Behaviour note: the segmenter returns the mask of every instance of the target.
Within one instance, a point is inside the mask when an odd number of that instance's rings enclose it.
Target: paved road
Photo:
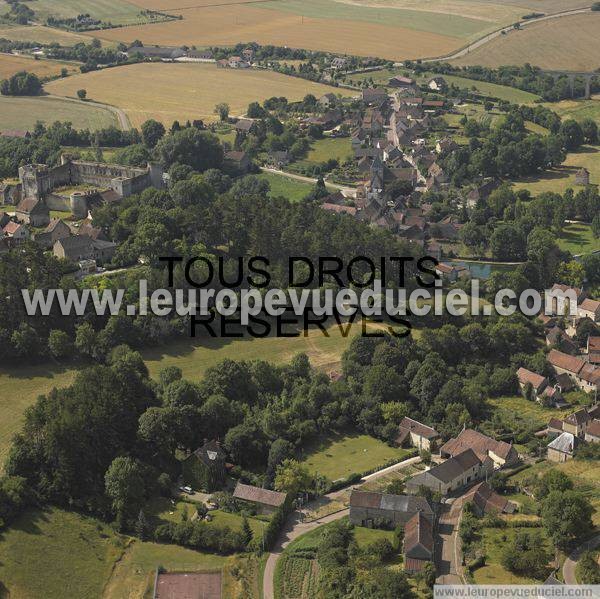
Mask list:
[[[483,45],[504,34],[507,34],[514,30],[512,24],[493,32],[477,40],[465,47],[453,53],[439,57],[421,59],[423,63],[451,60],[459,58],[464,56]],[[591,6],[570,10],[546,15],[542,17],[519,21],[521,28],[528,27],[536,23],[587,12],[591,11]]]
[[[295,174],[276,169],[265,167],[261,167],[261,171],[287,177],[288,178],[304,182],[315,184],[317,183],[318,179]],[[350,196],[354,197],[356,190],[355,188],[332,183],[325,181],[326,186],[344,191]]]
[[[458,526],[461,510],[461,505],[459,501],[450,506],[445,505],[439,519],[438,528],[438,539],[436,539],[436,568],[438,575],[435,583],[442,585],[464,584],[460,573],[460,569],[457,544]]]
[[[132,129],[129,119],[123,110],[114,106],[90,100],[83,101],[78,99],[50,94],[45,97],[63,100],[71,102],[105,109],[111,112],[116,116],[120,126],[123,131],[128,131]]]
[[[563,566],[563,577],[565,584],[579,584],[576,578],[575,573],[577,562],[583,553],[588,550],[600,546],[600,533],[577,548],[568,556]]]
[[[273,582],[276,565],[284,549],[295,539],[325,524],[341,519],[349,515],[349,508],[344,510],[331,514],[310,522],[301,522],[299,512],[294,512],[290,517],[279,538],[275,547],[269,555],[265,568],[263,580],[263,599],[274,599],[274,587]],[[392,472],[403,469],[420,461],[421,458],[417,456],[383,469],[364,477],[361,482],[365,482],[376,479]],[[328,499],[335,499],[346,490],[357,485],[350,486],[327,495]],[[310,503],[306,507],[310,509]]]

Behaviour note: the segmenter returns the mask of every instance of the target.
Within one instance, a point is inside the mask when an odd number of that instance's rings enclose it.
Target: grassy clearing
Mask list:
[[[445,22],[459,23],[454,30],[468,36],[488,25],[484,22],[456,17],[453,21],[447,14],[442,17],[421,13],[414,18],[435,19],[438,25],[431,25],[432,32],[410,28],[408,17],[404,25],[401,12],[394,12],[394,22],[390,24],[390,18],[374,18],[369,22],[344,17],[349,13],[356,15],[355,7],[330,1],[308,3],[291,2],[272,4],[272,9],[259,4],[242,4],[201,7],[197,1],[194,8],[180,11],[168,8],[168,12],[183,15],[183,20],[153,25],[135,26],[98,32],[103,40],[131,42],[140,38],[145,44],[190,45],[204,46],[219,45],[231,45],[242,41],[344,53],[350,49],[354,55],[378,56],[395,60],[422,57],[425,52],[432,56],[438,56],[464,45],[465,37],[446,33]],[[306,16],[299,13],[316,10],[318,16]],[[327,17],[327,10],[335,11],[335,16]],[[376,15],[382,11],[378,9],[368,13]]]
[[[568,154],[567,158],[561,166],[550,170],[537,177],[530,177],[513,182],[516,190],[523,189],[527,189],[534,195],[546,192],[564,193],[568,188],[572,188],[576,191],[582,188],[575,185],[575,175],[578,170],[583,167],[587,168],[591,174],[590,182],[597,185],[600,184],[600,148],[596,146],[583,146],[579,152],[572,153]]]
[[[310,163],[321,163],[331,159],[336,159],[342,163],[353,156],[352,148],[349,138],[326,138],[312,142],[311,149],[303,162]]]
[[[31,57],[6,54],[0,54],[0,79],[5,79],[10,77],[20,71],[27,71],[35,74],[42,78],[51,77],[59,75],[64,67],[71,73],[79,70],[71,63],[42,59],[37,60]]]
[[[384,530],[374,529],[358,526],[354,526],[354,537],[359,547],[363,548],[380,539],[386,539],[391,542],[393,542],[394,532],[389,530]]]
[[[0,420],[0,464],[4,464],[13,435],[17,433],[22,425],[24,412],[36,399],[39,395],[47,393],[54,387],[63,387],[69,385],[73,380],[76,373],[72,370],[63,370],[45,366],[34,366],[25,368],[9,370],[0,370],[0,412],[2,416]]]
[[[351,435],[343,436],[337,435],[323,440],[317,445],[305,449],[302,462],[313,473],[317,473],[325,476],[334,481],[354,473],[361,473],[377,467],[393,459],[399,461],[408,454],[407,450],[391,447],[381,441],[367,435]]]
[[[32,130],[37,120],[47,124],[51,124],[56,121],[70,121],[76,129],[96,130],[118,124],[112,111],[98,107],[55,98],[39,97],[20,97],[0,96],[0,129],[15,129]]]
[[[503,411],[513,416],[516,415],[523,419],[533,421],[536,425],[543,426],[553,417],[562,418],[569,414],[574,408],[569,408],[562,410],[550,408],[546,408],[535,402],[529,401],[521,396],[513,396],[511,397],[504,397],[489,399],[487,402],[497,410]]]
[[[568,224],[563,230],[563,233],[558,241],[560,248],[575,255],[590,253],[594,251],[600,250],[600,239],[594,238],[590,225],[581,223]]]
[[[531,93],[507,86],[475,80],[464,77],[443,74],[443,77],[449,85],[454,85],[461,89],[477,91],[481,95],[500,99],[519,104],[528,104],[536,101],[540,98],[535,94]],[[430,73],[427,77],[424,82],[436,74]]]
[[[591,118],[600,124],[600,99],[593,100],[566,100],[556,103],[549,103],[544,105],[559,114],[563,119],[570,118],[580,121],[586,118]]]
[[[301,200],[313,191],[315,186],[310,183],[297,180],[281,175],[273,173],[264,172],[259,175],[260,178],[268,181],[271,188],[270,197],[274,198],[282,196],[293,202],[297,202]]]
[[[512,539],[519,532],[539,533],[544,536],[543,529],[539,528],[534,528],[523,527],[516,529],[485,528],[482,535],[485,548],[486,558],[486,565],[475,570],[473,574],[476,584],[535,584],[537,581],[531,578],[518,576],[506,570],[501,563],[502,549],[506,546],[506,542]],[[550,549],[549,541],[545,540],[546,549]]]
[[[39,25],[29,26],[20,26],[2,25],[0,28],[0,38],[9,39],[9,40],[35,42],[41,44],[47,44],[58,43],[59,45],[72,46],[78,43],[90,43],[90,37],[49,27]]]
[[[45,21],[50,15],[59,18],[73,18],[80,14],[89,14],[94,18],[117,25],[128,25],[148,22],[146,17],[142,17],[140,8],[124,0],[32,0],[29,7],[35,11],[37,20]]]
[[[123,553],[125,542],[103,523],[77,514],[56,509],[26,513],[0,535],[0,579],[10,595],[16,599],[40,597],[55,599],[70,597],[96,599],[102,595],[103,588],[110,575],[114,563]]]
[[[590,12],[537,23],[519,30],[514,30],[483,45],[463,57],[457,59],[452,63],[464,65],[480,65],[494,67],[505,65],[520,65],[528,63],[547,69],[582,71],[588,71],[597,67],[593,60],[590,65],[590,57],[600,56],[600,38],[597,33],[600,28],[600,14]]]
[[[338,327],[335,325],[328,329],[330,337],[325,337],[323,333],[317,329],[310,329],[305,336],[293,338],[279,338],[271,337],[262,339],[252,338],[237,339],[221,338],[208,338],[192,343],[192,339],[183,340],[165,346],[144,350],[142,354],[152,376],[156,377],[159,371],[169,365],[175,365],[182,369],[184,377],[190,380],[200,380],[207,368],[216,364],[224,359],[233,357],[237,360],[263,360],[278,364],[288,362],[296,353],[303,352],[307,353],[312,365],[326,371],[334,370],[339,367],[342,354],[348,346],[353,336],[361,332],[360,324],[353,326],[347,337],[342,337]]]
[[[301,99],[309,93],[319,96],[336,89],[328,86],[264,70],[247,70],[219,69],[213,64],[194,64],[190,63],[172,64],[144,63],[97,71],[52,82],[45,86],[48,92],[57,95],[75,97],[78,89],[86,88],[88,98],[122,108],[128,115],[134,126],[138,126],[150,117],[169,125],[176,119],[182,121],[197,119],[214,122],[218,117],[213,112],[216,104],[224,101],[230,104],[232,116],[244,114],[250,102],[263,100],[273,96],[284,96],[292,101]],[[137,85],[131,86],[130,81],[135,81]],[[144,90],[143,94],[138,93],[140,89]]]

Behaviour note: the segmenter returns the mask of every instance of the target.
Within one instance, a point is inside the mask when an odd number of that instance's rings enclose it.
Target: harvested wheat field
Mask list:
[[[291,100],[299,100],[309,93],[319,96],[331,91],[341,93],[339,89],[263,70],[247,70],[219,69],[213,64],[165,63],[142,63],[77,75],[49,83],[44,87],[50,94],[74,97],[78,89],[86,88],[88,98],[122,108],[126,112],[134,126],[138,126],[150,117],[169,125],[175,120],[185,121],[189,119],[215,120],[214,107],[218,102],[226,102],[231,106],[231,115],[243,115],[251,101],[262,101],[273,96],[284,96]]]
[[[214,45],[230,45],[255,41],[259,43],[369,56],[378,56],[394,60],[443,55],[464,45],[465,37],[390,25],[386,19],[374,22],[336,18],[324,18],[299,14],[289,11],[258,8],[262,4],[238,4],[185,10],[180,12],[184,19],[152,25],[137,26],[94,32],[101,39],[130,43],[137,39],[146,44],[160,44],[178,46],[184,44],[202,47]],[[439,15],[437,31],[443,31],[445,16]],[[172,14],[179,14],[177,10],[169,9]]]
[[[74,72],[78,70],[73,64],[49,60],[36,60],[29,57],[10,55],[12,54],[0,54],[0,80],[8,78],[20,71],[27,71],[35,74],[42,78],[51,77],[59,75],[64,67],[70,72]]]
[[[519,31],[515,30],[484,45],[465,56],[451,62],[461,65],[481,65],[493,67],[504,65],[515,65],[529,63],[547,69],[585,71],[592,71],[600,67],[600,12],[589,12],[589,13],[573,15],[532,25]]]

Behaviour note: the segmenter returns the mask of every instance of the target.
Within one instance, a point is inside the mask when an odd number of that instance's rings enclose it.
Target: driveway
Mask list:
[[[451,505],[445,505],[440,515],[435,551],[437,576],[436,583],[442,585],[451,585],[464,584],[460,573],[460,568],[457,543],[458,541],[458,527],[461,511],[461,502],[457,502]]]
[[[260,167],[263,172],[270,173],[289,178],[295,180],[308,183],[315,184],[317,183],[318,179],[296,174],[268,167]],[[351,187],[329,182],[325,180],[326,187],[337,189],[346,193],[347,196],[352,197],[356,197],[356,188]]]
[[[574,585],[579,584],[576,578],[575,572],[577,563],[583,553],[588,550],[596,548],[600,546],[600,534],[599,534],[587,541],[571,552],[571,553],[565,561],[563,567],[563,577],[565,584],[570,584]]]

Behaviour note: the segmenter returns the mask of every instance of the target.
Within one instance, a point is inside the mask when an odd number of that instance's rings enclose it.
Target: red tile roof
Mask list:
[[[580,358],[552,349],[547,356],[547,361],[553,366],[577,374],[581,371],[585,363]]]
[[[481,459],[488,456],[490,452],[503,459],[507,459],[511,451],[514,451],[511,445],[505,442],[496,440],[472,429],[465,429],[455,438],[451,439],[441,447],[441,452],[455,456],[471,448],[477,455]]]

